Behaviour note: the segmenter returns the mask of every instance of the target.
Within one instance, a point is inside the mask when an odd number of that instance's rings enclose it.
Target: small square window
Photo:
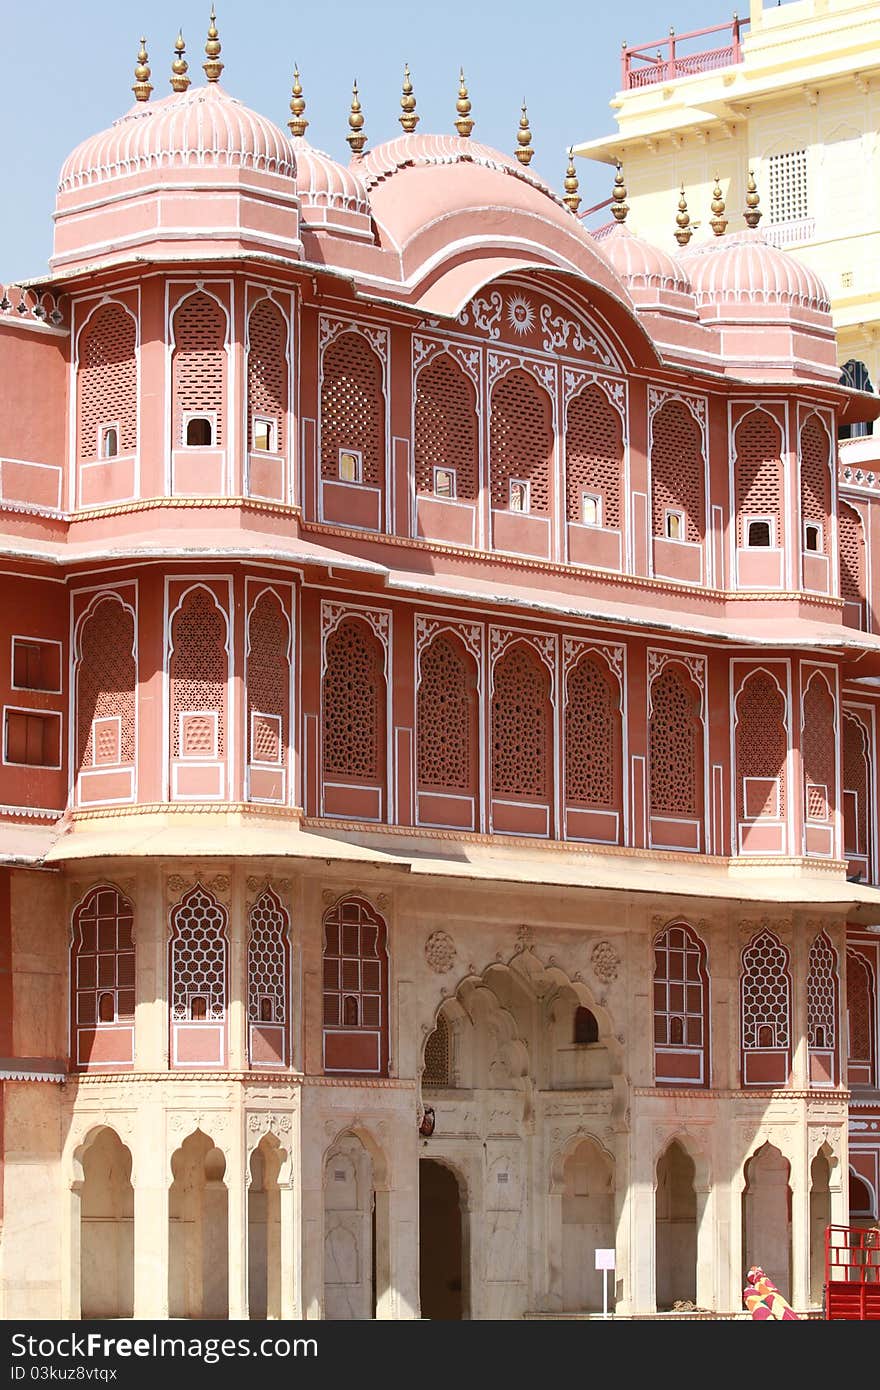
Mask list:
[[[254,418],[252,426],[252,448],[256,451],[275,451],[275,422],[264,418]]]
[[[677,510],[666,510],[664,518],[664,529],[666,538],[672,540],[679,541],[684,539],[685,531],[685,523],[684,512]]]
[[[214,430],[212,417],[204,415],[192,415],[186,419],[185,430],[185,441],[187,447],[212,447],[214,440]]]
[[[509,510],[513,512],[526,513],[530,510],[530,488],[528,482],[517,480],[510,480],[509,487]]]
[[[362,482],[362,453],[358,450],[350,450],[340,449],[339,454],[339,479],[344,482],[357,483]]]
[[[116,424],[100,426],[99,435],[99,453],[101,458],[112,458],[117,456],[119,452],[119,429]]]
[[[456,495],[456,475],[453,469],[434,467],[434,495],[441,498],[454,499]]]
[[[747,545],[751,548],[770,548],[773,543],[773,524],[772,519],[767,518],[751,519],[747,527]]]
[[[585,492],[582,496],[582,520],[586,526],[602,526],[602,499],[600,495]]]
[[[813,523],[807,522],[804,527],[804,549],[808,552],[819,553],[822,549],[821,539],[822,537],[822,527],[817,523]]]
[[[61,645],[57,643],[19,637],[12,637],[12,683],[14,688],[59,692],[61,688],[60,671]]]

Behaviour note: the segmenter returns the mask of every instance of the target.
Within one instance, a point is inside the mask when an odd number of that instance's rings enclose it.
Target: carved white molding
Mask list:
[[[441,339],[425,338],[415,336],[413,340],[413,376],[415,381],[422,369],[444,353],[451,357],[467,375],[478,390],[480,385],[482,352],[480,348],[467,348]]]
[[[382,362],[384,379],[387,375],[390,347],[390,333],[387,328],[373,327],[355,321],[331,318],[322,314],[319,318],[319,350],[322,361],[325,349],[344,333],[351,332],[359,334],[365,338]]]
[[[417,615],[415,629],[416,649],[419,678],[421,675],[423,653],[440,634],[447,632],[456,637],[476,661],[480,685],[482,681],[482,628],[480,624],[461,623]]]
[[[503,299],[500,291],[494,290],[487,297],[477,296],[457,315],[457,322],[463,326],[469,326],[472,322],[474,327],[486,333],[493,341],[500,339],[500,323],[503,306]]]
[[[523,642],[533,647],[551,674],[551,700],[555,695],[556,671],[556,651],[555,638],[548,634],[523,632],[505,628],[490,626],[489,635],[490,672],[489,691],[490,699],[494,693],[494,674],[497,663],[512,645]]]
[[[707,664],[705,657],[682,653],[649,649],[647,657],[648,713],[649,718],[653,708],[653,684],[669,663],[682,665],[700,692],[700,715],[702,719],[705,705]]]
[[[387,679],[389,675],[389,660],[391,615],[389,611],[354,606],[323,599],[321,606],[322,654],[321,674],[322,678],[326,670],[327,659],[326,654],[328,637],[348,618],[359,619],[367,624],[382,644],[384,656],[384,673]]]
[[[598,338],[587,330],[575,320],[566,318],[563,313],[555,313],[549,304],[543,304],[539,311],[541,327],[545,335],[542,344],[545,351],[552,352],[564,351],[585,352],[593,356],[604,366],[611,367],[615,365],[613,358]]]
[[[563,639],[563,684],[567,695],[568,677],[586,654],[595,653],[600,657],[616,677],[621,691],[623,687],[625,650],[622,645],[608,645],[571,637],[566,635]]]

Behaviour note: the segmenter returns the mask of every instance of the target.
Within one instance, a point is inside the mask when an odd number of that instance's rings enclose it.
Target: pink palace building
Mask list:
[[[826,290],[810,270],[763,239],[755,187],[743,217],[720,207],[700,242],[671,195],[669,251],[630,234],[620,174],[612,234],[598,241],[582,227],[573,168],[562,198],[535,173],[525,110],[512,157],[479,144],[463,77],[447,134],[422,134],[407,71],[398,136],[370,148],[355,87],[346,167],[312,146],[298,72],[287,133],[227,94],[213,18],[201,84],[191,83],[179,38],[168,96],[155,96],[142,49],[129,111],[72,152],[60,172],[49,273],[0,290],[0,696],[0,1091],[2,1095],[2,1313],[5,1317],[518,1318],[601,1309],[595,1249],[613,1249],[616,1315],[651,1315],[683,1301],[727,1317],[742,1309],[743,1270],[760,1262],[801,1311],[821,1307],[825,1225],[877,1223],[880,1181],[878,791],[880,464],[840,462],[837,437],[880,413],[876,398],[841,384]]]

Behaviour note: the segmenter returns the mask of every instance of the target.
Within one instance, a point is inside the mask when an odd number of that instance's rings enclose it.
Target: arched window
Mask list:
[[[352,784],[376,784],[384,782],[386,731],[386,685],[384,671],[384,650],[380,641],[365,621],[353,618],[342,621],[327,639],[322,701],[323,765],[325,779],[339,779]]]
[[[133,796],[133,777],[136,754],[136,676],[134,614],[114,593],[99,598],[83,621],[78,633],[76,675],[77,786],[79,801],[124,800]],[[109,796],[105,770],[120,769],[121,777]],[[101,777],[90,777],[89,769],[102,769]]]
[[[470,379],[449,353],[442,352],[419,372],[416,382],[414,453],[416,488],[419,494],[450,497],[465,502],[476,502],[479,492],[478,441],[479,423],[475,389]]]
[[[671,399],[665,402],[652,419],[651,477],[652,532],[655,537],[699,543],[703,540],[705,532],[705,492],[702,430],[691,411],[683,402]],[[681,518],[680,524],[676,525],[675,518]]]
[[[171,1029],[171,1061],[173,1066],[219,1066],[225,1063],[228,952],[227,912],[210,891],[196,883],[171,911],[171,937],[169,951],[169,982]]]
[[[737,521],[737,544],[740,548],[760,546],[781,547],[785,541],[783,499],[782,435],[779,425],[763,411],[752,411],[740,423],[735,432],[735,486]]]
[[[809,1065],[810,1085],[835,1085],[837,1080],[837,1046],[838,986],[837,955],[825,932],[820,932],[810,948],[807,983],[807,1010]]]
[[[286,798],[286,778],[289,743],[290,676],[290,625],[277,593],[267,588],[254,604],[249,617],[246,666],[247,698],[248,794],[250,799],[283,802]]]
[[[591,811],[614,812],[618,818],[618,833],[597,834],[596,838],[617,839],[621,828],[622,730],[620,685],[604,662],[586,653],[567,674],[564,733],[565,745],[565,793],[567,806]]]
[[[802,546],[805,553],[828,554],[828,530],[831,506],[830,444],[828,433],[817,416],[812,416],[802,428],[800,439]]]
[[[864,618],[863,611],[867,590],[864,527],[859,513],[845,502],[841,502],[839,507],[838,530],[840,585],[840,593],[850,613],[855,609],[857,624],[862,627]]]
[[[172,422],[174,447],[222,447],[225,435],[224,423],[227,319],[224,310],[217,300],[201,290],[185,298],[173,315],[172,396]]]
[[[844,852],[848,858],[858,857],[865,860],[860,871],[869,878],[872,831],[872,805],[871,790],[873,779],[870,733],[865,723],[856,713],[845,712],[843,723],[843,798]]]
[[[355,332],[347,332],[340,335],[323,353],[322,363],[321,406],[321,473],[323,479],[362,483],[381,489],[384,483],[386,446],[385,435],[385,405],[382,363],[363,335]],[[350,476],[350,458],[357,461],[356,476]]]
[[[77,373],[78,408],[78,457],[85,462],[94,462],[121,454],[134,454],[137,448],[137,395],[136,326],[134,318],[120,303],[109,303],[98,308],[90,317],[79,338]]]
[[[365,899],[346,896],[324,914],[323,986],[324,1071],[382,1075],[387,1074],[388,1054],[388,980],[387,933],[384,921]]]
[[[172,796],[200,798],[208,794],[215,798],[222,796],[224,782],[222,768],[226,753],[226,688],[228,667],[226,618],[212,592],[202,585],[187,591],[172,618],[169,666],[172,776]]]
[[[471,798],[470,829],[475,825],[475,805],[479,782],[479,724],[476,662],[457,637],[441,631],[420,654],[417,693],[417,775],[419,792],[429,792],[436,812],[441,813],[443,808],[436,797]]]
[[[510,372],[497,383],[492,390],[490,428],[490,462],[492,507],[498,510],[547,515],[550,505],[550,471],[554,446],[552,404],[549,396],[528,372],[517,369]]]
[[[877,1039],[876,1034],[876,981],[873,966],[867,955],[856,949],[848,949],[846,955],[848,1031],[847,1075],[849,1085],[873,1087],[877,1084],[876,1073]]]
[[[706,946],[693,930],[683,922],[668,925],[655,939],[653,995],[655,1083],[659,1085],[710,1085],[709,1050],[709,986]]]
[[[853,389],[873,393],[874,389],[865,363],[856,359],[849,359],[842,367],[840,378],[840,383]],[[842,440],[869,436],[872,432],[872,422],[854,422],[840,425],[838,429],[838,439]]]
[[[287,323],[279,307],[267,298],[259,301],[250,314],[248,321],[247,385],[248,393],[248,447],[252,451],[284,452],[286,445],[285,433],[288,404]]]
[[[248,982],[249,1054],[251,1067],[269,1065],[285,1066],[288,1061],[288,993],[290,972],[289,963],[289,921],[287,912],[273,889],[267,886],[250,908],[248,919],[248,953],[247,960]]]
[[[651,710],[649,724],[649,792],[651,817],[702,818],[704,773],[703,760],[704,729],[700,710],[701,699],[699,690],[682,668],[673,662],[667,662],[651,685]]]
[[[450,1041],[448,1025],[442,1013],[438,1018],[435,1028],[425,1041],[424,1066],[422,1077],[423,1087],[448,1087],[450,1083]]]
[[[74,911],[71,952],[71,1054],[73,1065],[78,1068],[131,1066],[133,1061],[135,998],[135,955],[133,937],[133,908],[131,902],[115,887],[102,885],[91,890]]]
[[[567,410],[565,445],[566,455],[566,508],[568,521],[620,530],[622,523],[623,430],[621,417],[598,385],[589,385],[571,400]]]
[[[786,764],[788,740],[785,718],[785,697],[773,677],[766,671],[758,670],[745,679],[737,696],[735,734],[737,786],[737,816],[740,821],[750,821],[761,818],[784,819],[786,807]]]
[[[743,1080],[745,1086],[769,1086],[784,1085],[789,1078],[791,1041],[791,986],[788,951],[771,931],[763,930],[748,944],[742,956],[741,993]]]
[[[553,732],[550,673],[534,648],[526,642],[517,642],[507,649],[494,665],[492,707],[492,793],[495,798],[516,797],[548,802],[552,794],[552,762]]]
[[[803,762],[805,817],[807,821],[830,823],[833,815],[835,801],[837,732],[835,698],[823,674],[815,673],[810,679],[803,700],[802,754]],[[826,853],[831,853],[833,847],[829,841]]]
[[[594,1014],[587,1008],[583,1006],[577,1006],[574,1013],[573,1026],[573,1041],[575,1045],[585,1046],[599,1042],[599,1031],[598,1022]]]

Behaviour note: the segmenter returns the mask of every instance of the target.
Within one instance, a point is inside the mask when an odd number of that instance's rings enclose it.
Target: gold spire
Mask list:
[[[463,138],[469,138],[475,125],[470,116],[472,106],[465,81],[463,67],[460,72],[458,99],[456,103],[457,116],[455,125],[459,135]]]
[[[188,74],[188,64],[184,56],[185,45],[181,30],[179,32],[175,45],[175,57],[172,63],[172,70],[171,85],[174,92],[179,93],[185,92],[191,83]]]
[[[711,210],[713,214],[710,224],[716,236],[722,236],[725,232],[728,225],[728,220],[725,216],[725,204],[718,176],[716,173],[711,204]]]
[[[676,219],[677,229],[674,234],[679,246],[683,247],[688,244],[693,234],[693,230],[690,225],[690,219],[687,208],[687,204],[685,196],[684,185],[682,184]]]
[[[618,160],[612,193],[611,211],[615,220],[620,223],[625,222],[629,209],[626,199],[627,193],[621,164]]]
[[[517,136],[517,147],[515,154],[520,163],[527,166],[533,157],[534,151],[531,146],[532,137],[529,123],[526,103],[524,99],[521,109],[521,114]]]
[[[408,64],[405,64],[401,103],[402,113],[399,119],[401,126],[406,133],[413,133],[420,118],[416,112],[416,99],[414,95]]]
[[[150,79],[151,74],[146,47],[146,39],[142,37],[140,41],[140,48],[136,66],[134,71],[135,81],[132,90],[138,102],[148,102],[153,89]]]
[[[353,154],[361,154],[367,142],[367,136],[363,133],[364,119],[358,95],[358,87],[356,79],[353,84],[351,106],[348,121],[350,131],[346,137]]]
[[[306,105],[300,80],[300,72],[295,64],[293,75],[293,81],[290,104],[291,117],[288,122],[292,137],[303,137],[309,122],[304,114]]]
[[[205,47],[206,61],[202,66],[209,83],[217,83],[224,66],[219,57],[221,49],[218,30],[216,26],[216,16],[214,7],[212,4],[208,32]]]
[[[565,193],[564,201],[572,212],[576,214],[581,201],[579,193],[579,183],[573,160],[573,147],[568,148],[568,165],[564,182]]]
[[[746,199],[746,208],[744,212],[744,218],[748,227],[753,229],[757,227],[762,215],[759,205],[759,196],[753,171],[749,170]]]

